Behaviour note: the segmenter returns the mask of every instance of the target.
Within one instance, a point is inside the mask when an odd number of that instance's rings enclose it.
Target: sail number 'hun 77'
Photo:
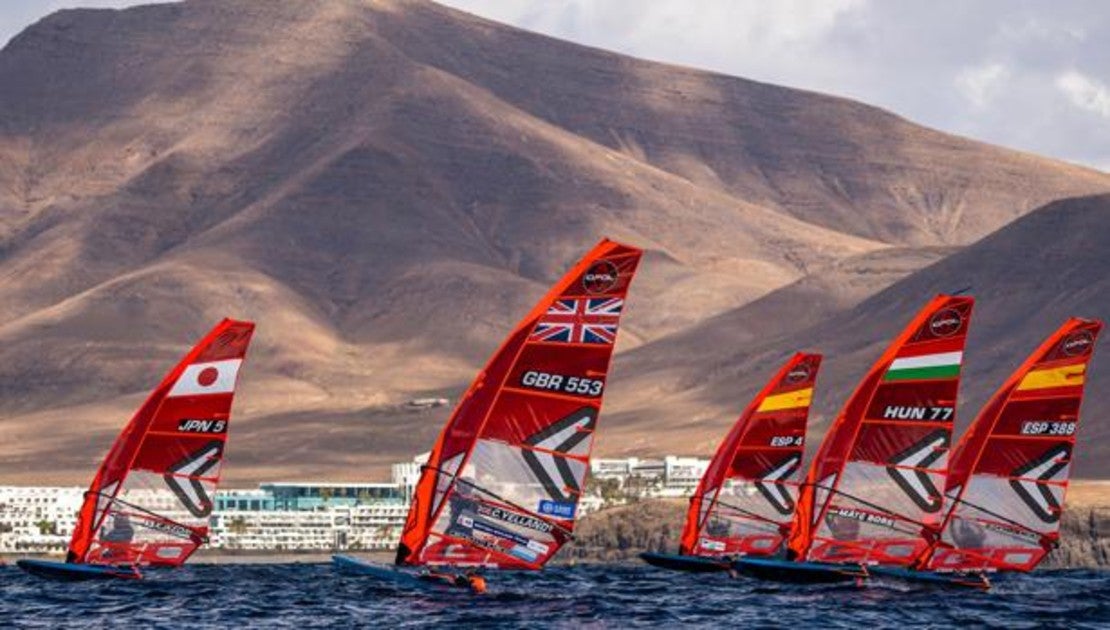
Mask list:
[[[461,399],[435,445],[417,485],[397,554],[397,563],[539,569],[570,538],[588,470],[593,439],[625,297],[641,257],[641,250],[604,240],[563,277],[511,333]]]

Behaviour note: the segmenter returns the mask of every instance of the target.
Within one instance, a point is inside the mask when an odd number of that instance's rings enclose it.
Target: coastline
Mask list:
[[[642,551],[674,552],[682,530],[687,499],[650,499],[598,511],[583,517],[576,528],[574,541],[565,547],[551,563],[557,565],[635,563]],[[1067,506],[1062,520],[1060,546],[1045,559],[1039,569],[1110,569],[1110,481],[1081,480],[1073,483],[1067,498]],[[333,554],[349,555],[384,563],[393,562],[393,551],[313,550],[301,552],[279,551],[241,551],[221,549],[198,550],[190,564],[312,564],[329,563]],[[10,564],[20,558],[60,559],[58,555],[15,553],[2,553],[0,561]]]

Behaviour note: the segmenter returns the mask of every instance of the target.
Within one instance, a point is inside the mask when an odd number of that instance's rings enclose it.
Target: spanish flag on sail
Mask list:
[[[794,391],[768,396],[762,401],[756,411],[761,412],[777,411],[809,407],[812,400],[813,388],[811,387]]]
[[[1086,363],[1082,363],[1059,367],[1053,367],[1033,370],[1024,376],[1017,387],[1017,391],[1022,391],[1063,388],[1083,385],[1085,381]]]

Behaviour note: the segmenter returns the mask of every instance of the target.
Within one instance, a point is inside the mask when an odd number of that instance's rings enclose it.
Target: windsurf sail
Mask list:
[[[589,459],[613,349],[628,288],[643,252],[605,239],[563,277],[511,333],[460,400],[433,449],[415,491],[396,556],[396,564],[474,566],[538,569],[570,539],[589,467]]]
[[[214,494],[219,480],[234,391],[254,328],[254,323],[225,319],[206,335],[158,385],[119,435],[86,493],[69,548],[67,561],[75,563],[123,565],[180,565],[207,539],[208,518],[214,508]]]
[[[803,486],[790,547],[795,557],[814,562],[909,565],[939,533],[943,504],[943,493],[964,345],[973,306],[973,298],[941,295],[930,301],[888,347],[846,403],[824,439]]]
[[[679,551],[685,555],[714,556],[769,555],[778,551],[789,533],[794,516],[798,494],[797,473],[801,468],[808,415],[821,358],[819,354],[797,353],[787,361],[743,412],[716,452],[691,499]]]
[[[1056,545],[1069,477],[1087,371],[1102,323],[1073,317],[1046,339],[1002,386],[982,410],[954,451],[946,488],[947,512],[940,540],[933,547],[925,565],[931,570],[1032,570]]]

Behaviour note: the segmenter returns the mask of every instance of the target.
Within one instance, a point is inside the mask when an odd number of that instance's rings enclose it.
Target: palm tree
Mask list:
[[[244,517],[238,516],[231,520],[228,526],[228,530],[232,533],[238,535],[242,535],[246,533],[249,528]]]

